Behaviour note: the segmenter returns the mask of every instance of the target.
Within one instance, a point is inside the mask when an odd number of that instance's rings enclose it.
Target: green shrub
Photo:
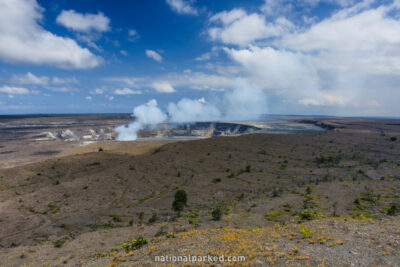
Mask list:
[[[212,212],[211,215],[212,213],[212,217],[214,221],[218,221],[222,218],[223,212],[223,210],[221,206],[217,206]]]
[[[186,212],[185,217],[190,218],[194,218],[198,217],[198,213],[194,211],[192,211],[187,213]]]
[[[214,180],[213,178],[213,183],[216,184],[221,182],[221,178],[215,178]]]
[[[314,210],[310,209],[305,209],[301,212],[301,216],[300,217],[304,220],[311,220],[315,219],[318,215]]]
[[[387,215],[392,216],[396,215],[400,210],[400,209],[397,204],[398,203],[391,203],[391,205],[387,211]]]
[[[247,165],[245,169],[245,172],[250,173],[251,171],[251,165]]]
[[[293,206],[287,203],[288,204],[285,204],[283,205],[285,213],[286,212],[291,212],[293,210]]]
[[[281,195],[283,191],[281,188],[274,187],[273,191],[272,192],[272,197],[275,197],[273,198],[277,197],[281,196]]]
[[[148,222],[151,223],[152,223],[156,222],[158,218],[156,213],[153,213],[151,217],[149,218]]]
[[[53,242],[54,246],[54,247],[59,248],[63,246],[66,241],[65,239],[57,239],[57,240]]]
[[[312,189],[309,185],[306,189],[306,194],[310,195],[312,193]]]
[[[233,173],[230,174],[226,177],[230,178],[234,178],[235,176],[235,174]]]
[[[180,212],[183,211],[183,210],[187,203],[187,194],[185,190],[177,190],[175,194],[174,201],[172,204],[172,209],[177,212],[178,212],[178,215],[180,215]]]
[[[141,237],[140,236],[137,240],[135,239],[134,239],[130,242],[125,242],[121,244],[121,248],[127,253],[133,250],[136,250],[147,244],[149,242],[148,239]]]
[[[110,214],[112,215],[108,215],[113,219],[113,221],[117,222],[121,222],[122,221],[121,216],[122,215],[116,214]]]
[[[309,238],[311,237],[315,234],[315,230],[308,228],[302,226],[304,225],[301,225],[300,233],[301,233],[304,238]]]
[[[279,217],[283,215],[283,212],[281,211],[275,211],[268,213],[263,216],[268,219],[273,219]]]

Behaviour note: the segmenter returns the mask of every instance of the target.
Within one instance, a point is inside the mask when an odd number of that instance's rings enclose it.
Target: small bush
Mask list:
[[[391,205],[387,211],[387,215],[391,216],[395,216],[400,210],[400,209],[397,204],[398,203],[391,203]]]
[[[59,239],[53,242],[54,246],[54,247],[59,248],[63,246],[66,241],[65,239]]]
[[[187,194],[185,190],[178,190],[177,192],[176,190],[175,197],[175,201],[178,201],[184,203],[186,206],[187,200]]]
[[[314,210],[310,209],[305,209],[301,212],[301,216],[300,217],[304,220],[312,220],[316,218],[317,218],[318,215]]]
[[[197,218],[198,217],[198,213],[194,211],[192,211],[187,213],[186,212],[185,217],[190,218]]]
[[[397,137],[394,136],[390,138],[390,141],[395,142],[393,141],[397,141]]]
[[[103,148],[101,147],[99,147],[98,152],[103,152]]]
[[[283,212],[281,211],[274,211],[269,213],[268,213],[264,215],[265,217],[265,218],[269,219],[273,219],[279,217],[283,215]]]
[[[151,217],[149,218],[148,222],[151,223],[152,223],[156,222],[158,218],[156,213],[153,213]]]
[[[273,191],[272,192],[272,197],[280,197],[283,191],[281,188],[274,187]]]
[[[247,165],[245,169],[245,172],[250,173],[251,171],[251,165]]]
[[[212,212],[211,214],[214,221],[218,221],[222,218],[223,212],[223,210],[221,206],[217,206]]]
[[[166,238],[175,238],[175,234],[172,232],[166,232],[165,234]]]
[[[176,190],[174,202],[172,204],[172,209],[177,212],[178,212],[178,215],[180,215],[180,212],[183,211],[184,207],[186,206],[187,200],[187,194],[185,190],[178,190],[177,192]]]
[[[141,223],[143,221],[144,213],[144,212],[141,212],[137,213],[138,218]]]
[[[230,174],[226,177],[230,178],[234,178],[235,176],[235,174],[233,173]]]
[[[302,226],[304,225],[301,225],[300,233],[301,233],[304,238],[309,238],[311,237],[315,234],[315,230],[308,228]]]
[[[130,242],[126,242],[121,244],[121,248],[127,253],[133,250],[136,250],[147,244],[149,242],[148,239],[141,237],[140,236],[137,240],[135,239],[134,239]]]
[[[216,184],[221,182],[221,178],[215,178],[214,180],[213,178],[213,183]]]
[[[374,204],[380,199],[380,195],[378,194],[374,194],[372,190],[368,189],[367,188],[367,192],[365,192],[361,198],[361,200],[369,202],[373,204]]]
[[[285,204],[283,205],[285,213],[286,212],[291,212],[293,210],[293,206],[287,203],[288,204]]]
[[[110,214],[112,215],[108,215],[113,219],[113,221],[117,222],[121,222],[122,221],[121,216],[122,215],[116,214]]]
[[[309,196],[312,192],[312,188],[308,186],[306,189],[306,194],[309,194]]]

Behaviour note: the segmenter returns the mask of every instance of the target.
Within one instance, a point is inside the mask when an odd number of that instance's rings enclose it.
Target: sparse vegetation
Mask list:
[[[156,213],[153,213],[151,217],[150,217],[148,221],[151,225],[151,223],[155,223],[158,219],[158,217]]]
[[[121,247],[126,253],[131,251],[136,250],[142,247],[147,244],[148,244],[149,240],[145,238],[141,237],[137,238],[139,239],[132,239],[132,241],[121,244]]]
[[[122,215],[116,214],[110,214],[109,216],[111,217],[114,222],[121,222],[122,221],[121,216]]]
[[[388,210],[387,209],[387,214],[390,216],[394,216],[398,213],[400,212],[400,208],[399,208],[398,204],[393,202],[392,204],[391,202],[391,204]]]
[[[221,182],[221,178],[215,178],[214,180],[213,178],[213,183],[216,184]]]
[[[62,239],[57,239],[57,240],[53,242],[54,246],[54,247],[59,248],[63,246],[65,244],[66,240],[61,238]]]
[[[217,206],[213,209],[213,210],[211,214],[214,221],[219,221],[222,217],[224,213],[223,207],[219,205]]]
[[[302,234],[303,238],[308,238],[312,237],[315,233],[315,230],[308,228],[307,228],[302,225],[301,226],[300,233]]]
[[[44,162],[9,170],[0,170],[0,199],[13,209],[2,211],[0,225],[4,233],[14,236],[0,236],[0,266],[4,256],[23,263],[21,256],[39,266],[37,259],[46,253],[54,251],[54,258],[66,253],[56,261],[49,260],[49,265],[59,264],[68,258],[68,264],[76,266],[78,258],[84,264],[101,265],[106,261],[117,266],[139,261],[144,265],[153,263],[153,256],[159,252],[177,254],[178,247],[199,253],[217,255],[237,251],[247,256],[246,264],[251,267],[261,263],[271,265],[342,265],[358,259],[358,264],[368,266],[370,258],[379,259],[380,264],[389,266],[398,257],[393,237],[398,236],[400,209],[399,205],[400,165],[397,152],[398,142],[388,142],[391,135],[398,135],[397,126],[385,127],[386,137],[380,137],[380,130],[365,127],[360,130],[358,121],[350,129],[303,135],[270,135],[258,134],[246,136],[216,138],[167,144],[155,155],[151,152],[140,156],[132,155],[128,148],[121,153],[92,153]],[[151,236],[150,244],[135,240],[130,241],[120,248],[114,246],[126,240],[126,234]],[[73,248],[77,246],[91,246],[91,258]],[[340,257],[332,257],[344,251],[347,262],[343,262]],[[24,222],[13,225],[12,220],[19,222],[19,218],[24,218]],[[40,228],[30,228],[34,223],[40,224]],[[47,249],[56,245],[64,249]],[[32,247],[36,253],[27,251]]]
[[[185,190],[178,190],[177,192],[176,190],[174,202],[172,204],[172,209],[177,212],[179,217],[181,210],[182,212],[187,203],[187,194]]]

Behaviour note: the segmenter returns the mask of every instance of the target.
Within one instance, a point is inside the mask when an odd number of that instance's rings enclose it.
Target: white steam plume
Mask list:
[[[177,104],[173,103],[169,103],[167,110],[170,115],[170,121],[180,123],[186,122],[207,121],[215,120],[221,117],[220,111],[213,105],[207,103],[199,102],[203,100],[195,100],[183,98]]]
[[[136,119],[136,121],[126,126],[125,125],[116,127],[116,131],[118,134],[118,140],[125,141],[132,140],[136,140],[138,131],[142,129],[148,125],[155,125],[164,122],[167,118],[166,114],[161,111],[157,106],[157,102],[154,98],[145,104],[140,105],[134,108],[133,113]]]
[[[178,123],[202,121],[231,120],[247,120],[256,119],[261,115],[267,113],[267,99],[264,91],[259,88],[251,86],[244,80],[237,78],[236,87],[226,92],[221,99],[215,99],[214,104],[206,102],[204,98],[196,100],[185,98],[176,103],[170,103],[167,107],[168,115],[161,110],[157,105],[157,101],[154,99],[145,104],[135,107],[133,114],[136,120],[127,126],[120,126],[115,129],[118,134],[118,140],[124,141],[131,140],[136,140],[139,131],[147,126],[156,125],[168,120],[172,123]]]

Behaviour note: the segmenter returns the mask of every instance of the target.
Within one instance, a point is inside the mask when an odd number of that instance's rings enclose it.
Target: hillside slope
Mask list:
[[[308,264],[343,265],[352,262],[357,265],[391,265],[400,262],[400,239],[398,210],[400,193],[400,158],[399,125],[382,121],[343,121],[329,122],[342,127],[322,133],[298,135],[285,134],[258,134],[169,143],[149,154],[139,155],[116,153],[108,151],[86,153],[13,168],[0,170],[0,264],[17,266],[26,263],[30,266],[48,265],[94,266],[142,264],[153,265],[153,257],[157,255],[207,254],[246,255],[243,265],[288,264]],[[171,208],[175,192],[182,188],[188,193],[188,203],[180,217]],[[120,247],[121,243],[141,236],[150,241],[140,249],[124,252]],[[221,219],[216,222],[211,214],[219,206]]]

